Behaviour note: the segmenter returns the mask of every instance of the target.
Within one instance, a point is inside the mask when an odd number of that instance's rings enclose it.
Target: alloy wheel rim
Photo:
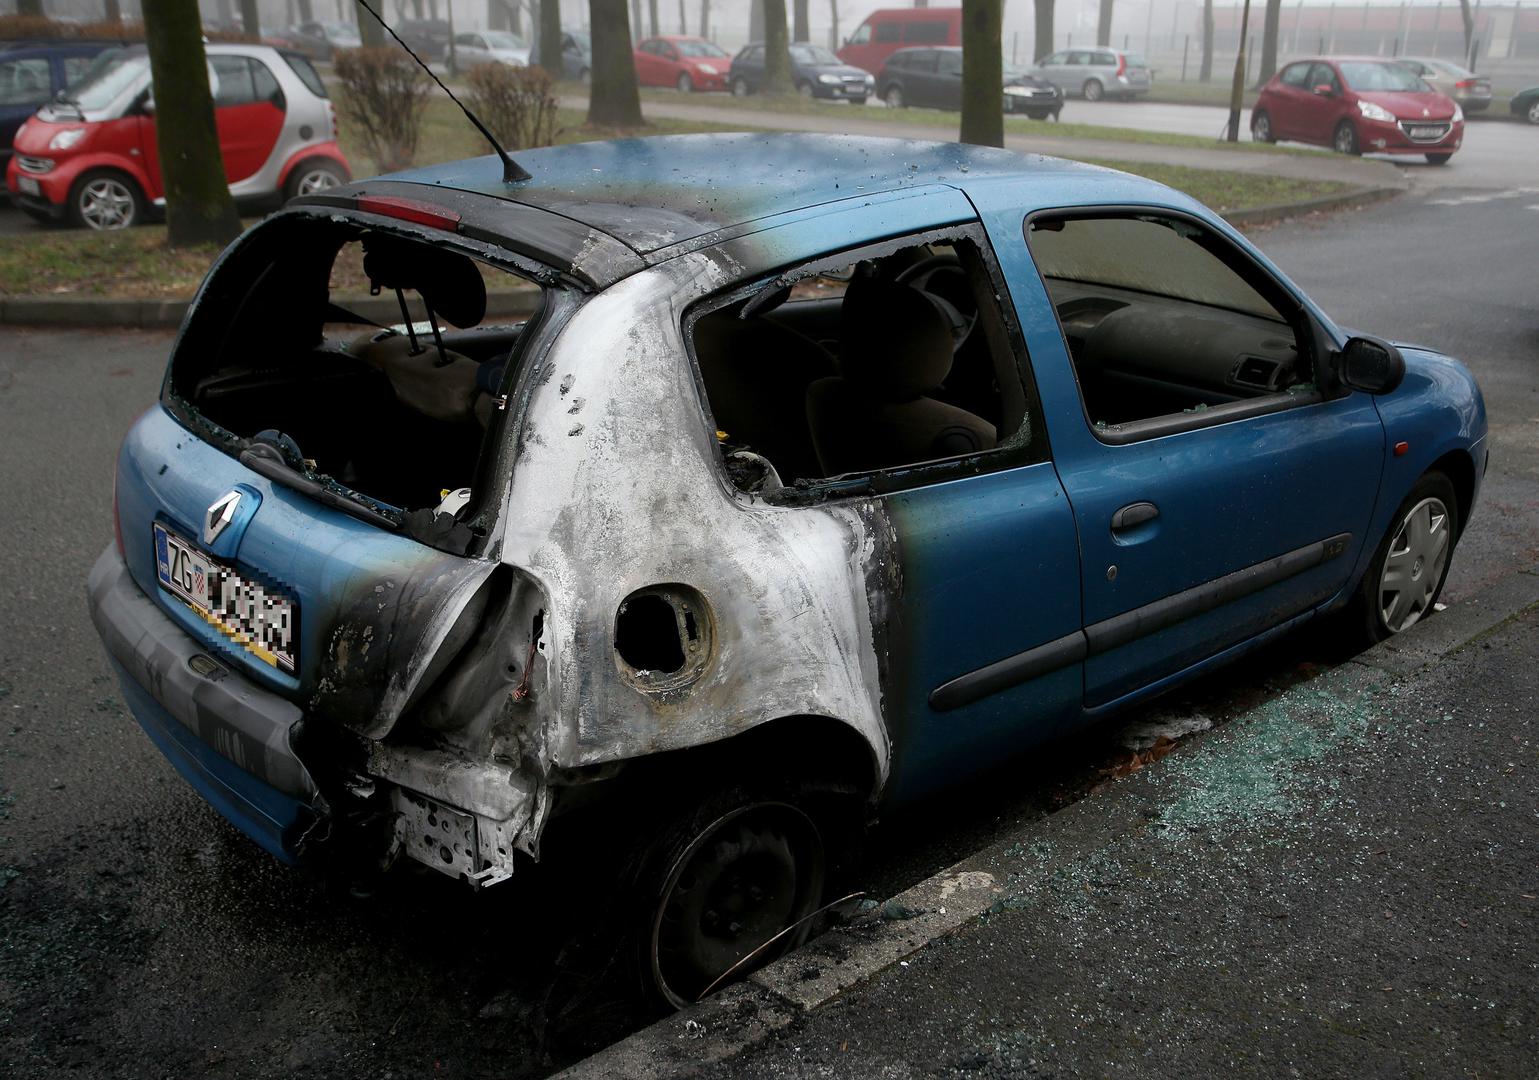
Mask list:
[[[308,195],[338,186],[340,181],[331,171],[324,169],[316,169],[302,175],[297,187],[297,195]]]
[[[1442,580],[1452,546],[1447,507],[1439,498],[1429,497],[1416,504],[1401,521],[1386,556],[1379,586],[1379,611],[1385,627],[1392,633],[1398,633],[1412,626],[1430,611]]]
[[[1528,113],[1528,119],[1530,123],[1539,124],[1539,100],[1537,100],[1529,106]]]
[[[1354,137],[1350,129],[1346,127],[1341,127],[1337,132],[1335,144],[1336,151],[1343,153],[1351,153],[1354,143]]]
[[[93,230],[110,231],[124,228],[133,223],[135,205],[133,195],[122,182],[111,179],[103,178],[92,181],[83,188],[79,197],[79,209],[82,220]]]
[[[1266,115],[1262,114],[1254,119],[1253,126],[1253,132],[1257,140],[1262,141],[1267,141],[1269,134],[1269,121]]]

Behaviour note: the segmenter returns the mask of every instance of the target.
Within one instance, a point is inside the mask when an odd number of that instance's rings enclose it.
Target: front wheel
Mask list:
[[[1406,630],[1433,613],[1444,584],[1459,534],[1458,505],[1453,485],[1443,473],[1430,472],[1423,476],[1399,506],[1353,601],[1343,615],[1345,629],[1352,645],[1365,647]]]
[[[1091,102],[1101,101],[1104,96],[1104,88],[1101,82],[1095,79],[1090,79],[1085,82],[1083,86],[1083,95],[1085,100]]]
[[[114,231],[130,227],[143,221],[146,213],[145,200],[136,182],[124,174],[111,170],[95,170],[82,175],[73,186],[69,195],[68,212],[71,219],[76,225],[99,231]]]
[[[796,88],[798,93],[802,98],[811,99],[814,95],[814,87],[810,82],[803,80],[797,84]]]
[[[641,881],[639,957],[645,993],[660,1004],[679,1009],[779,957],[805,940],[822,899],[828,864],[823,835],[813,818],[794,802],[733,787],[713,795],[663,828],[651,847]]]
[[[1428,153],[1424,156],[1430,165],[1439,166],[1447,164],[1453,155],[1450,153]]]
[[[1027,110],[1026,114],[1029,119],[1039,121],[1046,120],[1053,115],[1052,110]]]
[[[680,92],[687,93],[692,92],[693,88],[693,82],[691,76],[687,73],[681,73],[678,78],[677,83],[677,88]]]
[[[894,85],[888,88],[884,96],[884,100],[888,107],[893,108],[902,108],[906,106],[906,102],[904,94],[900,86]]]
[[[1356,155],[1360,153],[1357,131],[1350,121],[1342,121],[1335,129],[1332,142],[1333,148],[1339,153],[1350,155]]]
[[[1252,131],[1253,141],[1268,144],[1274,143],[1276,139],[1271,127],[1269,114],[1264,111],[1258,110],[1252,115]]]
[[[1525,114],[1527,121],[1531,124],[1539,125],[1539,99],[1537,99],[1528,106]]]
[[[731,86],[731,92],[733,96],[741,98],[749,95],[751,91],[749,85],[745,79],[740,77],[733,80]]]

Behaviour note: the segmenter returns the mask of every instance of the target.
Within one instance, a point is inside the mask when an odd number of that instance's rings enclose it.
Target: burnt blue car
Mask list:
[[[685,1003],[804,937],[840,850],[872,815],[941,792],[1307,624],[1377,641],[1430,616],[1488,461],[1485,407],[1471,374],[1447,355],[1346,333],[1222,218],[1182,193],[1113,170],[993,149],[881,139],[764,134],[679,136],[581,144],[519,153],[529,178],[510,180],[492,156],[368,180],[303,197],[245,232],[215,264],[174,342],[161,397],[127,434],[115,470],[115,534],[89,576],[90,609],[134,715],[172,763],[214,807],[282,861],[394,853],[481,886],[505,880],[575,835],[557,821],[585,820],[624,851],[627,955],[662,1002]],[[411,321],[383,329],[353,312],[329,282],[363,279],[410,310]]]

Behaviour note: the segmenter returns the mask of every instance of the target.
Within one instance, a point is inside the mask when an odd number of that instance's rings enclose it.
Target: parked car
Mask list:
[[[679,36],[646,38],[635,47],[634,60],[639,85],[673,87],[683,92],[726,89],[731,56],[713,43],[702,38]]]
[[[1045,57],[1032,69],[1033,73],[1059,86],[1065,95],[1078,95],[1091,103],[1107,97],[1130,100],[1152,89],[1154,75],[1143,55],[1134,52],[1104,47],[1062,50]]]
[[[876,76],[893,53],[902,48],[917,46],[961,46],[961,11],[960,7],[946,8],[913,8],[879,9],[868,16],[838,51],[838,59]]]
[[[486,30],[455,34],[454,38],[453,66],[456,71],[463,71],[478,64],[499,63],[526,67],[530,62],[531,53],[529,45],[520,37],[510,32]]]
[[[805,43],[794,43],[789,46],[793,85],[801,96],[849,101],[856,104],[864,104],[872,89],[874,81],[871,75],[861,69],[842,63],[829,49]],[[734,96],[744,96],[762,91],[765,66],[765,46],[761,43],[749,43],[733,58],[729,71],[729,85]]]
[[[394,30],[404,43],[426,62],[446,62],[448,55],[448,46],[451,35],[450,23],[443,19],[408,19],[395,24]]]
[[[126,434],[115,473],[114,534],[89,575],[89,608],[132,712],[163,753],[215,808],[280,860],[332,864],[397,854],[478,886],[510,879],[567,847],[616,876],[605,888],[625,960],[661,1001],[684,1004],[805,938],[839,854],[870,815],[921,800],[1207,671],[1292,628],[1328,619],[1360,641],[1381,640],[1430,617],[1487,467],[1487,417],[1476,381],[1454,358],[1345,332],[1222,217],[1177,190],[1107,169],[973,146],[817,134],[664,136],[521,151],[516,203],[491,155],[303,196],[245,232],[216,264],[173,343],[160,399]],[[362,321],[327,291],[336,266],[416,306],[418,322],[385,329]],[[529,319],[486,318],[487,280],[539,292]]]
[[[35,219],[65,219],[101,231],[136,225],[164,201],[148,55],[143,45],[120,50],[23,124],[15,136],[15,154],[7,167],[6,182],[14,202]],[[337,145],[335,115],[324,86],[306,57],[264,45],[206,45],[220,147],[231,193],[244,202],[267,203],[336,186],[350,179],[349,164]]]
[[[1465,119],[1460,106],[1394,61],[1377,58],[1326,58],[1297,61],[1284,67],[1262,88],[1251,114],[1252,138],[1270,143],[1280,139],[1328,145],[1342,153],[1424,154],[1429,164],[1444,165],[1461,145]]]
[[[12,142],[19,127],[43,105],[85,74],[95,58],[106,50],[121,46],[114,41],[59,41],[0,42],[0,167],[8,162],[12,154]]]
[[[881,97],[890,107],[914,106],[953,110],[961,109],[963,52],[959,47],[902,49],[892,54],[878,76],[876,86]],[[1006,113],[1023,112],[1035,119],[1055,118],[1062,109],[1062,94],[1056,86],[1022,70],[1007,68],[1005,72],[1003,105]]]
[[[562,41],[562,55],[563,77],[570,79],[574,79],[586,82],[591,78],[592,58],[591,39],[587,32],[563,32]]]
[[[1467,113],[1483,111],[1491,105],[1492,89],[1490,80],[1448,60],[1419,57],[1398,57],[1397,62],[1410,70],[1431,87],[1451,98]]]
[[[1527,120],[1530,124],[1539,124],[1539,86],[1534,86],[1521,91],[1512,98],[1509,104],[1509,109],[1512,114]]]
[[[330,61],[337,49],[361,48],[362,40],[355,25],[349,23],[309,21],[291,26],[265,38],[264,42],[273,46],[298,51],[313,60]]]

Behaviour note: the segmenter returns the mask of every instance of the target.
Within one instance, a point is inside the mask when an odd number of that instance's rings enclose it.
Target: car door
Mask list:
[[[733,64],[734,78],[742,78],[753,92],[757,92],[762,88],[763,80],[765,51],[762,46],[752,45],[745,48],[742,53]]]
[[[1277,81],[1272,85],[1267,107],[1273,133],[1276,138],[1301,138],[1306,127],[1301,121],[1301,114],[1313,105],[1308,79],[1311,65],[1308,61],[1289,65],[1281,72]]]
[[[1036,215],[1026,223],[1032,274],[1023,268],[1010,282],[1018,304],[1050,302],[1056,317],[1036,325],[1042,336],[1027,339],[1041,373],[1054,353],[1053,379],[1039,378],[1057,467],[1079,528],[1086,638],[1085,703],[1093,711],[1122,702],[1262,634],[1278,631],[1341,593],[1362,550],[1384,463],[1384,433],[1372,398],[1356,392],[1326,397],[1318,389],[1328,339],[1298,295],[1258,258],[1206,223],[1178,211],[1085,208]]]
[[[254,59],[237,55],[215,55],[208,58],[216,83],[214,99],[216,124],[227,179],[232,185],[255,174],[269,158],[282,130],[286,111],[286,101],[271,71]]]
[[[1309,101],[1299,110],[1299,137],[1306,141],[1329,145],[1337,122],[1346,111],[1342,84],[1337,72],[1331,65],[1316,61],[1311,67],[1308,79]],[[1329,92],[1320,92],[1319,87],[1327,87]]]
[[[904,66],[903,84],[910,106],[936,107],[939,100],[937,81],[937,53],[931,49],[907,50],[907,59]]]
[[[934,54],[936,58],[936,70],[934,86],[934,95],[936,107],[948,110],[960,110],[962,98],[962,77],[963,55],[960,51],[938,50]],[[926,25],[945,26],[941,22]]]

